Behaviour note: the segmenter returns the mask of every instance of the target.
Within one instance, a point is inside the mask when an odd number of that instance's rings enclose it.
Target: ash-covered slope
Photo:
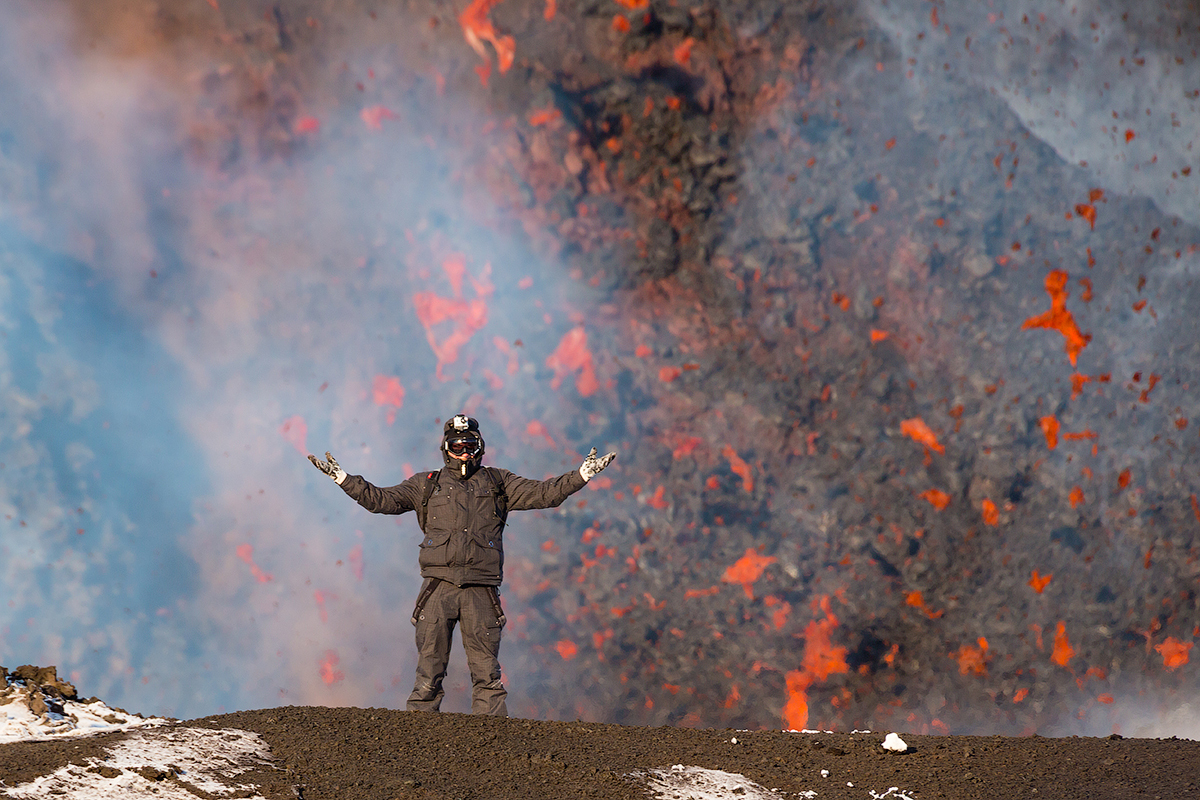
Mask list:
[[[902,754],[882,749],[885,732],[835,734],[630,726],[486,718],[457,714],[434,715],[379,709],[285,707],[206,718],[189,724],[250,730],[260,733],[291,780],[303,786],[303,798],[357,798],[361,800],[472,798],[519,798],[555,800],[566,797],[602,800],[647,797],[705,800],[736,796],[755,798],[749,786],[741,793],[702,793],[702,780],[675,765],[736,774],[766,790],[759,798],[806,796],[834,800],[867,800],[881,796],[959,800],[970,798],[1035,797],[1075,800],[1145,796],[1186,797],[1200,791],[1200,742],[1189,741],[1080,738],[935,737],[900,734],[910,748]],[[650,777],[659,770],[678,794],[656,793]]]
[[[1080,800],[1195,796],[1200,765],[1200,743],[1191,741],[1094,738],[931,737],[903,734],[906,752],[887,751],[883,732],[813,733],[624,726],[581,722],[569,723],[354,708],[282,707],[210,717],[131,733],[105,734],[71,743],[45,742],[0,745],[0,796],[37,799],[131,796],[264,798],[274,800],[555,800],[562,798],[692,800],[819,798],[833,800],[900,800],[1028,797]]]

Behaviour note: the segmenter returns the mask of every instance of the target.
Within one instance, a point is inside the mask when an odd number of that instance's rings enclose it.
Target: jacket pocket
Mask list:
[[[502,636],[503,630],[503,626],[500,619],[495,619],[489,614],[481,632],[480,638],[489,644],[494,651],[498,649]]]
[[[452,513],[452,505],[449,497],[439,492],[431,497],[426,507],[426,529],[435,531],[440,527],[447,527]]]
[[[426,535],[420,544],[419,564],[421,568],[446,566],[448,562],[448,548],[451,535],[449,531],[434,531]]]
[[[503,562],[503,553],[502,542],[498,531],[492,534],[482,536],[477,533],[471,537],[471,566],[480,579],[500,579]]]

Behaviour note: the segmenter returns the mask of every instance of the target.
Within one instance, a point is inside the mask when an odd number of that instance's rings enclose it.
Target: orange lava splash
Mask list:
[[[1163,643],[1156,645],[1154,649],[1162,656],[1165,667],[1169,670],[1173,670],[1188,663],[1190,652],[1194,643],[1190,642],[1185,643],[1173,637],[1167,637]]]
[[[397,376],[386,376],[378,373],[373,380],[372,392],[373,402],[378,406],[393,406],[397,408],[402,408],[405,392]]]
[[[732,446],[726,445],[722,451],[722,455],[729,461],[731,470],[741,478],[745,492],[752,493],[754,489],[754,481],[751,468],[737,453]]]
[[[1056,627],[1053,651],[1051,657],[1052,661],[1062,667],[1066,667],[1075,654],[1074,650],[1071,646],[1068,639],[1063,621],[1059,621]]]
[[[325,651],[324,655],[319,666],[319,673],[321,678],[326,685],[332,685],[342,681],[345,677],[344,673],[336,668],[340,660],[336,650],[330,649]]]
[[[383,120],[395,120],[399,118],[396,113],[384,106],[380,105],[373,105],[362,109],[360,115],[365,125],[372,130],[382,130],[383,126],[382,124]]]
[[[426,329],[429,343],[438,359],[437,372],[439,379],[446,380],[442,372],[443,366],[457,360],[459,350],[475,332],[487,323],[487,305],[481,300],[464,301],[444,298],[429,292],[415,294],[413,300],[418,319]],[[439,342],[432,330],[433,326],[444,320],[453,320],[456,324],[451,334]]]
[[[958,663],[961,674],[987,675],[987,659],[988,643],[985,637],[979,637],[976,646],[966,645],[961,646],[957,652],[952,655]]]
[[[945,450],[944,446],[939,443],[934,433],[920,417],[915,417],[901,422],[900,429],[901,433],[937,453],[943,454]]]
[[[846,662],[847,648],[833,645],[831,639],[832,632],[839,624],[835,615],[831,612],[829,597],[823,594],[817,601],[825,615],[824,619],[810,621],[804,630],[805,645],[801,668],[789,671],[785,676],[788,698],[783,710],[784,723],[788,730],[802,730],[807,727],[809,713],[807,692],[813,683],[827,679],[830,675],[847,672],[849,668]]]
[[[557,448],[557,444],[547,430],[542,422],[538,420],[533,420],[528,423],[526,427],[526,433],[531,437],[544,439],[548,443],[551,448]]]
[[[934,611],[929,608],[926,603],[923,596],[923,592],[919,591],[912,591],[907,593],[905,599],[906,605],[919,609],[931,619],[937,619],[943,616],[944,612],[943,610]]]
[[[562,117],[561,111],[552,106],[532,112],[528,118],[529,125],[536,127],[549,124]]]
[[[1042,328],[1056,330],[1062,334],[1065,340],[1065,348],[1072,366],[1076,366],[1078,354],[1087,346],[1091,339],[1091,334],[1082,334],[1070,311],[1066,310],[1066,301],[1069,295],[1065,288],[1069,277],[1065,271],[1052,270],[1045,279],[1044,286],[1051,299],[1051,308],[1043,314],[1027,318],[1022,325],[1022,329]]]
[[[490,57],[482,42],[490,42],[496,52],[499,71],[504,74],[512,65],[515,57],[515,39],[508,35],[501,36],[497,33],[488,16],[491,9],[499,4],[500,0],[475,0],[460,14],[459,19],[466,41],[487,63],[487,71],[490,72]],[[486,84],[486,72],[480,71],[480,78]]]
[[[1044,576],[1039,575],[1038,570],[1034,569],[1031,578],[1027,583],[1037,594],[1041,594],[1050,582],[1053,576],[1051,573]]]
[[[1077,485],[1072,488],[1072,489],[1069,495],[1069,501],[1072,508],[1074,508],[1085,502],[1085,495],[1082,489]]]
[[[247,543],[236,546],[236,555],[251,568],[251,573],[256,580],[261,583],[271,582],[274,579],[272,575],[263,571],[253,560],[253,546]]]
[[[453,255],[445,259],[442,265],[454,290],[454,296],[450,298],[443,297],[432,292],[421,292],[413,294],[413,302],[418,319],[426,331],[427,340],[437,359],[437,379],[444,381],[450,379],[443,374],[443,367],[457,360],[460,348],[480,329],[486,325],[488,320],[487,299],[494,289],[488,279],[491,268],[490,264],[485,264],[482,277],[478,279],[470,278],[477,297],[469,301],[462,297],[461,277],[465,272],[465,259],[460,255]],[[441,341],[433,329],[445,322],[453,322],[454,326],[451,332]]]
[[[813,680],[801,670],[791,670],[786,675],[786,687],[788,694],[788,699],[782,711],[786,730],[804,730],[807,726],[809,712],[807,698],[807,691]]]
[[[1118,476],[1118,487],[1123,489],[1129,486],[1132,474],[1130,468],[1125,468]]]
[[[600,388],[595,372],[592,354],[587,346],[587,336],[582,324],[565,334],[557,347],[546,359],[546,366],[553,370],[555,375],[551,382],[551,388],[558,389],[566,375],[578,371],[575,384],[580,396],[588,397]]]
[[[945,509],[949,505],[951,498],[949,494],[937,489],[930,489],[920,494],[920,496],[931,504],[936,509],[940,511]]]
[[[1041,417],[1039,422],[1047,443],[1048,448],[1052,450],[1057,447],[1060,424],[1056,417],[1052,415]]]
[[[372,387],[372,396],[375,404],[382,407],[388,407],[386,423],[390,425],[394,423],[397,410],[403,406],[405,391],[398,377],[379,374],[374,377]]]
[[[741,584],[748,598],[753,598],[752,584],[759,579],[766,567],[777,561],[776,557],[761,556],[755,549],[748,548],[742,558],[726,569],[721,581],[728,583],[737,583]]]

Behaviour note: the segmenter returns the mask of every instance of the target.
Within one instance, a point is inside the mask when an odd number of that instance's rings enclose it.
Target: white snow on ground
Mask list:
[[[644,783],[649,791],[659,800],[728,800],[733,797],[742,800],[782,800],[796,797],[814,800],[820,796],[817,791],[809,790],[792,793],[766,788],[739,774],[693,766],[675,765],[668,769],[654,769],[633,774],[632,777]],[[916,800],[911,796],[897,787],[891,787],[882,792],[867,789],[863,800]],[[828,772],[822,769],[822,777],[827,777]]]
[[[785,795],[759,785],[740,774],[702,768],[694,766],[675,765],[668,769],[655,769],[636,775],[646,783],[648,789],[660,800],[723,800],[735,796],[741,800],[781,800]],[[816,792],[802,794],[807,797],[816,797]]]
[[[0,789],[4,796],[29,800],[95,800],[153,798],[157,800],[196,800],[197,796],[220,798],[234,797],[263,800],[255,785],[236,783],[234,779],[247,770],[269,762],[269,749],[257,734],[239,730],[215,730],[183,727],[149,729],[140,731],[106,749],[107,758],[90,758],[85,765],[69,765],[35,780],[15,787]]]
[[[163,724],[166,720],[158,718],[147,718],[113,709],[98,701],[87,704],[71,701],[55,701],[50,697],[47,710],[39,714],[31,710],[29,702],[31,689],[36,692],[36,688],[13,685],[0,692],[0,743],[19,741],[56,739],[83,736],[106,732]]]
[[[818,791],[808,790],[793,793],[764,787],[740,774],[678,764],[668,769],[655,769],[634,773],[630,777],[643,783],[658,800],[727,800],[733,796],[742,800],[782,800],[786,797],[798,797],[814,800],[819,797]],[[863,800],[916,800],[898,787],[891,787],[881,793],[868,788]],[[907,751],[907,745],[896,733],[888,733],[880,746],[897,753]],[[829,778],[830,772],[823,768],[820,772],[822,778]],[[868,734],[872,732],[855,730],[854,734]],[[791,733],[822,733],[805,730]],[[731,743],[737,744],[738,740],[734,738]],[[846,786],[854,787],[852,782]]]

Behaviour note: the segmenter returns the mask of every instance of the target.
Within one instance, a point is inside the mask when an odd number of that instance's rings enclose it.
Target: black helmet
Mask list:
[[[479,431],[479,425],[477,419],[461,414],[452,417],[445,423],[441,448],[446,466],[460,469],[462,477],[467,478],[480,468],[485,449],[485,443]],[[469,458],[465,461],[455,457],[451,453],[459,455],[467,454]]]

